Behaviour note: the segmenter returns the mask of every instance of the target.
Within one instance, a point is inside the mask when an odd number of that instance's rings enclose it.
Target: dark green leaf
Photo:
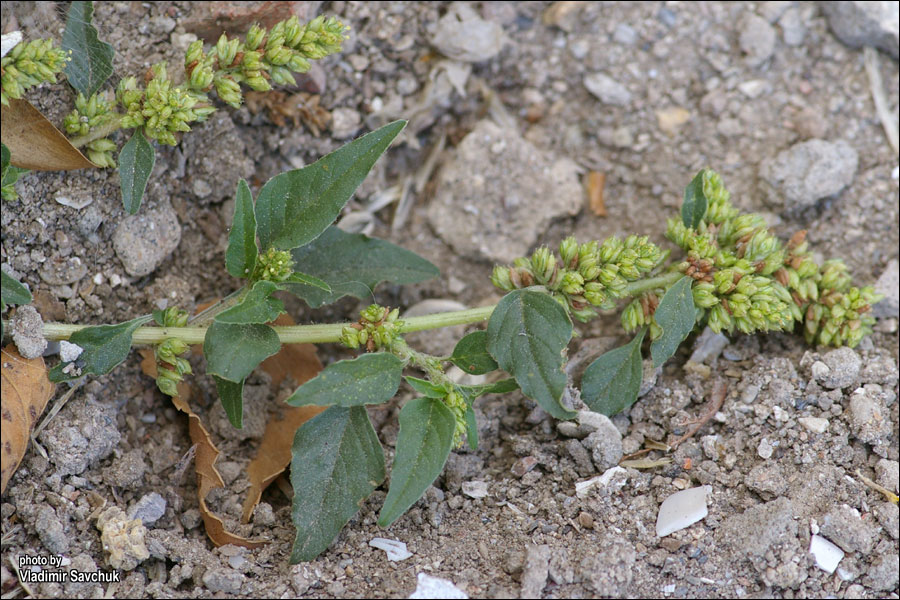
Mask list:
[[[213,376],[221,403],[232,426],[238,429],[242,429],[242,395],[244,382],[232,382],[214,375]]]
[[[291,483],[295,491],[292,504],[292,519],[296,532],[290,562],[310,561],[327,549],[342,528],[357,512],[361,504],[385,478],[384,458],[382,449],[364,407],[330,407],[300,427],[295,434],[292,450]]]
[[[369,404],[379,404],[387,401],[395,395],[401,380],[403,361],[389,353],[373,353],[363,355],[355,359],[338,361],[327,367],[315,377],[302,385],[285,401],[292,406],[314,405],[323,406],[337,405],[345,407]]]
[[[452,448],[455,426],[455,417],[449,408],[441,401],[430,398],[416,398],[406,403],[399,415],[399,431],[392,470],[390,487],[378,520],[378,525],[385,527],[389,526],[420,498],[441,472]]]
[[[356,139],[308,166],[277,175],[267,182],[258,195],[256,209],[259,236],[263,251],[273,246],[284,251],[302,246],[317,238],[336,218],[345,204],[365,178],[376,161],[405,126],[407,121],[395,121],[375,131]]]
[[[0,168],[0,178],[5,178],[6,172],[10,162],[10,152],[5,144],[0,144]]]
[[[330,294],[308,285],[287,284],[285,289],[306,301],[313,308],[334,302],[347,294],[362,299],[371,298],[374,288],[379,282],[386,281],[397,284],[411,284],[438,276],[439,271],[433,264],[411,252],[388,242],[358,234],[347,233],[336,227],[330,227],[323,234],[310,244],[292,251],[292,256],[298,268],[304,272],[323,280],[332,287]]]
[[[0,304],[2,304],[2,310],[5,311],[8,305],[23,305],[32,302],[32,296],[28,289],[18,281],[4,271],[0,271]]]
[[[468,444],[471,450],[474,451],[478,449],[478,432],[477,419],[472,404],[468,403],[465,415],[466,425],[466,435]]]
[[[631,406],[637,399],[642,379],[641,345],[646,329],[642,329],[628,344],[605,353],[598,358],[585,370],[582,380],[582,398],[592,411],[611,416]]]
[[[271,327],[261,324],[233,324],[214,321],[207,330],[202,350],[207,360],[207,373],[236,383],[242,381],[266,358],[278,352],[281,346],[278,336]]]
[[[498,365],[487,351],[487,332],[480,330],[464,336],[456,345],[450,358],[451,362],[467,373],[475,375],[483,374],[497,369]]]
[[[685,189],[683,204],[681,210],[682,219],[685,226],[689,228],[694,228],[698,227],[701,221],[705,216],[708,206],[708,200],[703,189],[703,183],[704,169],[697,174]]]
[[[83,352],[74,363],[81,373],[64,373],[63,369],[67,364],[58,364],[49,372],[49,379],[53,382],[60,382],[70,380],[87,374],[102,375],[107,373],[124,361],[130,351],[132,343],[132,335],[136,329],[152,320],[152,316],[147,315],[117,325],[105,325],[85,328],[73,333],[68,341],[81,347]]]
[[[99,40],[96,28],[91,24],[93,13],[92,1],[73,1],[69,9],[61,48],[71,51],[70,55],[71,59],[65,67],[65,74],[71,86],[88,98],[97,91],[113,72],[112,61],[114,53],[113,47],[108,43]]]
[[[693,329],[696,321],[696,310],[691,289],[693,281],[692,277],[684,276],[669,289],[660,302],[654,314],[655,321],[663,330],[661,336],[652,342],[651,351],[654,367],[659,367],[676,352],[678,347]]]
[[[5,170],[0,181],[0,187],[3,191],[3,199],[10,200],[15,200],[18,196],[13,186],[21,176],[30,172],[28,169],[17,167],[13,165],[9,165]]]
[[[278,289],[278,285],[270,281],[261,280],[256,282],[240,303],[218,314],[215,318],[216,322],[236,324],[267,323],[275,320],[285,309],[282,301],[270,296]]]
[[[559,419],[572,419],[576,414],[563,407],[560,401],[566,385],[567,377],[561,369],[563,362],[562,352],[570,340],[573,328],[570,320],[563,307],[547,294],[528,290],[513,290],[500,301],[490,317],[487,332],[487,349],[500,366],[514,377],[525,395],[534,400],[551,415]]]
[[[330,285],[321,279],[304,273],[297,272],[293,272],[287,279],[279,283],[279,289],[291,292],[294,285],[310,286],[326,293],[331,293],[331,289]]]
[[[137,128],[130,139],[123,147],[118,156],[120,183],[124,208],[130,214],[136,214],[141,206],[142,198],[155,164],[155,152],[153,146],[147,141],[142,132],[141,128]]]
[[[520,388],[514,379],[508,378],[490,384],[474,385],[460,385],[455,387],[466,399],[470,403],[480,396],[488,394],[494,394],[507,393]]]
[[[255,268],[257,256],[259,252],[256,243],[256,231],[257,227],[252,196],[249,186],[245,180],[241,179],[238,183],[235,204],[235,211],[231,229],[228,238],[228,246],[226,252],[226,269],[232,276],[240,278],[247,278],[251,276]]]
[[[447,390],[426,380],[409,376],[405,376],[404,378],[411,387],[419,393],[428,398],[442,399],[449,394]]]

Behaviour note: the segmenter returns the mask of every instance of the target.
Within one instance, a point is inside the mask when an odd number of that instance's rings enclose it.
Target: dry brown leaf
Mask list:
[[[303,423],[326,409],[318,406],[294,407],[284,405],[282,409],[282,418],[268,422],[256,456],[248,466],[247,473],[251,484],[243,506],[242,522],[248,523],[255,507],[258,503],[264,490],[287,468],[291,460],[291,450],[295,432]],[[316,347],[311,344],[285,344],[279,352],[261,363],[261,368],[271,376],[273,390],[277,390],[283,380],[289,375],[300,385],[317,375],[323,367],[316,354]],[[279,326],[288,326],[296,324],[286,313],[279,316],[273,324]]]
[[[47,371],[43,358],[24,359],[12,344],[2,349],[2,370],[0,370],[1,404],[3,438],[2,445],[0,472],[2,483],[0,493],[4,492],[9,481],[25,454],[32,430],[54,392],[55,386],[47,379]]]
[[[99,167],[90,161],[70,143],[68,139],[48,121],[44,115],[25,100],[9,99],[9,106],[2,106],[0,136],[2,143],[9,148],[11,155],[11,165],[32,170],[57,171]]]
[[[597,171],[589,171],[586,177],[585,186],[587,191],[590,210],[598,217],[603,217],[607,216],[607,212],[604,201],[605,174]]]
[[[317,138],[331,119],[331,115],[324,107],[320,106],[320,95],[301,92],[289,95],[279,90],[266,92],[256,92],[250,91],[245,94],[246,105],[253,115],[265,108],[271,121],[280,127],[285,127],[287,118],[291,120],[295,128],[299,128],[303,123]]]
[[[224,482],[215,467],[219,452],[213,443],[208,433],[203,426],[199,416],[192,411],[188,403],[192,387],[182,381],[177,387],[178,394],[171,399],[177,409],[187,414],[189,421],[189,433],[196,450],[194,463],[198,479],[198,488],[199,508],[209,537],[216,546],[231,544],[251,549],[261,547],[265,542],[245,538],[228,532],[222,520],[210,511],[206,503],[206,497],[215,488],[224,487]],[[141,369],[147,375],[155,378],[157,373],[154,352],[150,348],[139,351],[142,356]]]

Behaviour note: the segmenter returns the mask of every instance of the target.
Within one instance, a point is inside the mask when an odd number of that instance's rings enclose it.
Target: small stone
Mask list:
[[[467,595],[450,581],[448,580],[428,575],[420,572],[417,576],[417,589],[408,597],[412,600],[427,600],[436,599],[459,600],[469,599]]]
[[[856,438],[865,443],[876,444],[883,442],[891,435],[892,429],[888,410],[884,399],[886,395],[881,386],[874,384],[869,384],[855,390],[851,397],[849,405],[850,418],[849,419],[851,431]]]
[[[606,536],[604,540],[602,546],[591,552],[587,553],[578,566],[580,576],[588,587],[588,594],[598,597],[621,597],[630,596],[635,575],[638,571],[635,567],[638,555],[633,545],[621,537],[615,536]]]
[[[757,453],[762,459],[768,460],[774,454],[774,449],[771,443],[764,437],[759,443],[757,449]]]
[[[580,526],[587,529],[592,529],[594,524],[593,516],[589,513],[585,512],[581,512],[578,517],[578,521]]]
[[[333,110],[330,126],[334,139],[347,139],[353,137],[358,131],[361,125],[361,117],[359,112],[351,108],[340,107]]]
[[[67,553],[69,549],[69,538],[66,534],[64,526],[62,522],[53,508],[49,506],[42,506],[38,511],[35,523],[35,528],[42,543],[47,550],[52,554],[61,555]]]
[[[821,361],[828,367],[828,371],[820,370],[820,376],[816,378],[818,383],[828,389],[846,388],[854,384],[857,380],[862,364],[861,358],[852,348],[843,347],[827,352]]]
[[[127,273],[136,277],[141,277],[154,271],[177,247],[181,238],[181,229],[176,215],[169,202],[165,201],[158,209],[142,211],[140,214],[127,217],[120,223],[113,235],[113,246]]]
[[[214,593],[221,593],[236,594],[240,593],[243,584],[246,579],[245,575],[230,568],[222,567],[207,569],[202,578],[203,584],[210,591]]]
[[[591,455],[577,439],[570,439],[565,442],[565,447],[569,454],[575,462],[575,468],[580,476],[588,476],[593,473],[595,469],[591,459]]]
[[[139,519],[145,525],[150,525],[156,522],[165,514],[166,506],[166,501],[159,493],[153,492],[140,497],[142,498],[132,506],[128,513],[129,519]]]
[[[119,442],[121,435],[116,424],[116,410],[114,404],[101,404],[89,395],[83,395],[69,401],[65,409],[66,413],[51,421],[38,438],[48,452],[50,460],[55,466],[59,475],[79,475],[90,466],[109,455]]]
[[[110,467],[104,471],[104,475],[109,484],[128,489],[139,487],[142,483],[147,467],[143,450],[139,447],[130,451],[114,461]],[[133,516],[130,518],[137,518]]]
[[[866,585],[877,591],[894,590],[900,578],[900,557],[897,552],[893,552],[875,558],[871,565],[867,570],[863,580]]]
[[[82,259],[76,256],[62,257],[64,256],[56,255],[44,262],[39,272],[41,279],[50,286],[61,286],[75,283],[82,279],[87,273],[88,270]]]
[[[695,340],[692,353],[689,360],[701,364],[709,364],[722,353],[723,350],[730,344],[730,340],[722,333],[715,333],[707,326],[700,335]]]
[[[616,26],[613,35],[614,41],[620,44],[630,46],[634,45],[638,40],[638,34],[633,28],[626,24],[621,23]]]
[[[773,53],[776,41],[776,33],[770,24],[764,19],[754,14],[748,14],[744,19],[740,27],[741,34],[739,40],[740,47],[745,54],[747,63],[751,66],[757,66],[766,61]]]
[[[688,122],[691,116],[690,111],[681,107],[676,106],[659,110],[656,111],[657,122],[660,130],[670,136],[674,136],[682,125]]]
[[[858,155],[855,149],[844,141],[830,142],[818,139],[814,139],[796,144],[775,156],[762,161],[759,173],[767,199],[773,205],[781,205],[785,211],[802,209],[814,205],[819,199],[836,195],[852,183],[856,173],[858,162]]]
[[[96,525],[101,532],[101,541],[104,551],[108,553],[108,561],[111,568],[129,571],[135,569],[140,563],[151,556],[145,542],[146,529],[139,519],[128,519],[123,511],[117,507],[111,506],[102,512],[98,517]]]
[[[874,286],[876,292],[885,296],[882,300],[873,306],[873,315],[878,318],[897,318],[900,314],[900,263],[898,263],[898,259],[894,258],[888,264],[885,269],[879,277]]]
[[[815,417],[802,417],[797,420],[798,422],[809,431],[820,434],[825,432],[829,425],[829,421],[827,419]]]
[[[860,513],[855,509],[845,504],[830,510],[825,516],[820,527],[820,533],[848,552],[858,552],[864,555],[870,553],[874,546],[876,534],[871,524],[861,518]]]
[[[255,508],[253,512],[253,523],[260,526],[269,527],[276,523],[276,517],[271,505],[265,502],[260,502]]]
[[[616,466],[623,456],[622,435],[609,418],[604,415],[597,414],[602,418],[601,426],[595,431],[587,436],[581,443],[587,450],[591,452],[593,461],[598,471],[604,472],[608,469]]]
[[[756,466],[747,474],[744,481],[748,488],[758,493],[765,499],[769,500],[784,494],[788,487],[788,483],[784,475],[783,469],[779,463],[773,461],[773,463],[764,463]]]
[[[664,537],[689,526],[705,518],[708,514],[707,499],[713,488],[707,485],[677,492],[669,496],[660,507],[656,524],[656,533],[658,537]]]
[[[446,14],[438,21],[431,43],[440,52],[447,57],[464,62],[476,63],[489,60],[499,53],[506,41],[502,27],[498,24],[482,19],[474,9],[466,3],[453,3]]]
[[[844,556],[844,552],[834,544],[822,536],[816,535],[812,535],[810,540],[809,553],[813,554],[818,567],[830,574],[834,573],[837,566]]]
[[[897,2],[879,1],[838,1],[836,2],[822,2],[819,6],[828,19],[828,23],[835,36],[848,46],[855,48],[870,46],[878,48],[892,55],[895,61],[898,57],[898,43],[900,31],[898,27],[898,6]]]
[[[198,527],[202,521],[202,517],[200,511],[195,508],[184,511],[180,516],[180,520],[185,529],[189,530]]]
[[[874,505],[873,511],[878,521],[889,535],[896,540],[900,537],[900,508],[896,503],[890,502],[880,502]]]
[[[754,99],[771,91],[771,85],[765,79],[757,79],[755,80],[745,81],[738,85],[738,89],[749,98]]]
[[[369,541],[369,546],[383,550],[387,555],[388,560],[394,562],[402,561],[414,555],[409,552],[405,543],[395,540],[377,537]]]
[[[22,358],[31,359],[42,356],[48,344],[43,335],[43,320],[33,305],[25,305],[17,308],[15,314],[10,321],[8,330]]]
[[[628,105],[631,101],[631,94],[627,88],[607,75],[602,73],[593,73],[585,76],[583,82],[588,91],[603,102],[607,104],[621,106]]]
[[[544,544],[540,545],[532,545],[527,548],[524,565],[521,578],[521,587],[520,598],[541,598],[543,590],[547,582],[549,571],[549,563],[551,555],[551,549],[549,545]]]
[[[532,456],[527,456],[521,458],[515,462],[511,468],[511,472],[517,477],[521,477],[532,470],[538,464],[538,460]]]
[[[875,468],[876,480],[879,484],[895,493],[900,492],[900,462],[883,458],[876,463]]]
[[[487,483],[482,481],[467,481],[462,483],[461,490],[462,488],[462,493],[471,498],[477,499],[486,497],[488,493]]]
[[[795,7],[791,7],[786,10],[779,20],[779,24],[782,30],[782,35],[784,42],[787,46],[799,46],[802,44],[806,34],[806,28],[799,10]]]

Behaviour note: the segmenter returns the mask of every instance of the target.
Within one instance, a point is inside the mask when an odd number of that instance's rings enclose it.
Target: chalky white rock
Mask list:
[[[663,537],[690,526],[706,517],[708,513],[707,498],[712,490],[711,486],[708,485],[676,492],[667,498],[660,507],[656,527],[657,536]]]

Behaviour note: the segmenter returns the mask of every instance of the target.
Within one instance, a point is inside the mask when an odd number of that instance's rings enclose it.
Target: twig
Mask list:
[[[900,152],[900,129],[891,112],[883,85],[879,68],[878,52],[874,48],[866,47],[863,52],[865,66],[868,76],[875,109],[895,154]]]
[[[691,437],[707,422],[716,414],[723,405],[727,390],[727,385],[723,379],[717,379],[714,385],[708,404],[708,408],[704,413],[686,433],[671,444],[670,445],[673,451],[683,442]]]

